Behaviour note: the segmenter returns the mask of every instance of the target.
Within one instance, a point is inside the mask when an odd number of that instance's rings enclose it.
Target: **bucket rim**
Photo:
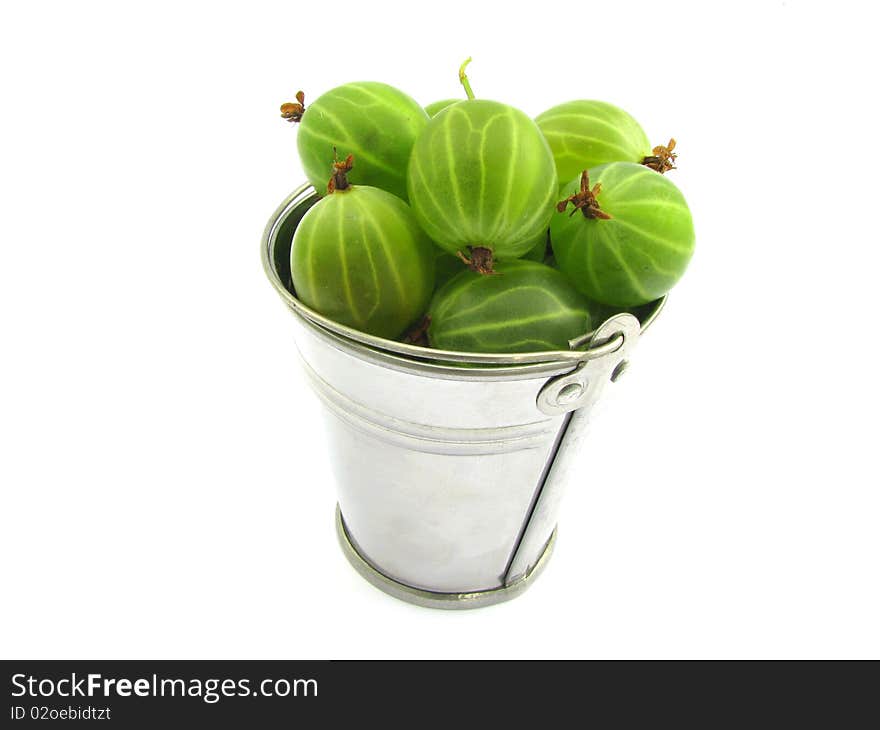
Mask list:
[[[533,366],[573,367],[590,360],[600,358],[619,350],[623,343],[623,335],[619,334],[602,341],[593,341],[598,327],[569,341],[571,350],[562,350],[518,353],[484,353],[442,350],[404,343],[368,334],[334,321],[313,310],[298,299],[281,279],[274,262],[274,251],[280,226],[292,209],[319,197],[313,186],[307,182],[302,184],[286,197],[271,215],[261,238],[261,258],[265,274],[276,291],[288,307],[301,321],[324,334],[334,335],[356,349],[364,349],[418,365],[479,375],[481,370],[472,366],[485,365],[496,366],[482,370],[486,374],[500,374],[503,369],[497,366],[508,366],[520,372]],[[644,334],[660,313],[667,301],[668,294],[652,302],[653,306],[640,322],[640,334]],[[471,366],[465,369],[461,365]]]

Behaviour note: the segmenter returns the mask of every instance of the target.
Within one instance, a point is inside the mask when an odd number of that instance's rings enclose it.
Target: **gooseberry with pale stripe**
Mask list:
[[[400,90],[380,82],[353,82],[332,89],[305,106],[299,125],[297,145],[303,168],[311,184],[321,192],[325,186],[329,172],[328,162],[334,146],[353,154],[358,163],[350,175],[351,182],[381,188],[406,200],[406,173],[409,156],[416,138],[428,122],[428,115],[416,101]]]
[[[568,207],[553,214],[550,228],[556,262],[559,268],[584,295],[602,304],[627,307],[648,303],[666,294],[679,280],[685,271],[694,251],[695,237],[691,214],[683,195],[669,179],[643,165],[626,162],[616,162],[589,170],[590,202],[581,209]],[[562,187],[559,199],[567,199],[582,193],[581,175]]]
[[[296,229],[291,252],[291,271],[296,296],[307,306],[337,322],[380,337],[395,338],[423,314],[429,302],[434,284],[434,247],[405,203],[391,193],[369,186],[338,188],[315,204],[305,215]]]
[[[577,100],[558,105],[540,114],[535,120],[548,142],[552,150],[560,182],[564,183],[587,169],[603,164],[618,161],[639,163],[652,154],[652,148],[644,131],[635,119],[625,111],[609,103],[592,100]]]
[[[532,352],[569,349],[568,341],[590,330],[591,324],[586,300],[561,273],[543,264],[526,260],[498,262],[493,275],[484,275],[468,270],[463,271],[448,282],[435,294],[429,309],[430,322],[428,336],[431,347],[440,349],[492,353]]]
[[[432,118],[414,145],[409,162],[407,183],[410,203],[422,227],[439,246],[452,253],[462,252],[465,256],[476,249],[488,250],[494,258],[503,260],[523,256],[534,246],[536,236],[547,227],[557,195],[558,181],[551,151],[537,125],[522,112],[505,104],[484,100],[465,100],[449,106]]]

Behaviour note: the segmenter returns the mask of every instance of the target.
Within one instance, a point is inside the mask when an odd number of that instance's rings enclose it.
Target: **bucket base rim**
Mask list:
[[[336,533],[342,551],[348,561],[360,576],[376,588],[397,599],[422,607],[447,610],[468,610],[498,604],[513,599],[525,591],[542,572],[552,553],[556,538],[555,527],[541,555],[533,567],[523,577],[508,585],[488,590],[460,593],[433,592],[413,587],[385,575],[369,562],[358,550],[347,529],[338,503],[335,512]]]

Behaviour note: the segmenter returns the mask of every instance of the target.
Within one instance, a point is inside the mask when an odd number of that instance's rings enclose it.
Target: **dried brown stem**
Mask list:
[[[281,105],[280,109],[282,118],[292,123],[296,123],[300,122],[305,111],[304,96],[304,91],[299,91],[296,95],[297,102],[287,102]]]
[[[425,315],[422,319],[412,326],[403,336],[403,342],[424,347],[429,347],[428,335],[428,331],[431,321],[430,315]]]
[[[585,218],[596,219],[609,219],[612,217],[600,208],[597,196],[601,190],[601,183],[597,183],[591,190],[589,186],[589,179],[588,170],[583,170],[580,181],[580,190],[566,199],[557,203],[557,208],[558,212],[564,212],[570,202],[573,206],[570,216],[575,214],[579,209],[582,212]]]
[[[456,256],[460,259],[472,270],[483,275],[493,275],[499,273],[494,270],[494,257],[491,249],[479,246],[473,247],[468,246],[469,255],[466,255],[460,251],[456,251]]]
[[[652,155],[646,156],[643,160],[642,164],[662,174],[668,171],[676,168],[674,163],[678,153],[673,152],[676,145],[676,140],[671,137],[667,145],[660,145],[653,148]]]
[[[331,171],[332,175],[328,183],[327,190],[328,194],[349,189],[351,185],[347,178],[347,174],[353,167],[353,155],[349,154],[344,161],[339,162],[336,148],[334,146],[334,160]]]

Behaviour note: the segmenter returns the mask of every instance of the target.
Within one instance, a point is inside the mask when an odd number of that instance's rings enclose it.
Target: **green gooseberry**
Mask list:
[[[419,226],[410,208],[393,194],[375,187],[349,184],[345,175],[351,168],[351,156],[344,162],[334,164],[334,173],[328,195],[316,203],[303,217],[294,234],[291,255],[291,274],[296,295],[307,306],[335,321],[367,333],[390,339],[396,338],[425,312],[434,287],[434,265],[435,247]]]
[[[559,268],[584,295],[600,303],[620,307],[630,307],[648,303],[666,294],[681,278],[693,254],[695,237],[691,214],[683,195],[669,179],[646,166],[628,162],[615,162],[586,171],[563,187],[560,195],[563,199],[552,217],[550,227],[556,262]]]
[[[322,194],[328,174],[327,161],[334,147],[351,152],[359,162],[351,175],[351,182],[380,188],[406,200],[406,174],[408,160],[415,140],[427,124],[429,116],[416,101],[400,90],[380,82],[353,82],[330,90],[298,112],[299,126],[297,145],[303,168],[311,184]]]
[[[469,100],[452,105],[431,120],[414,145],[408,168],[408,188],[411,205],[421,225],[438,245],[453,254],[460,251],[480,266],[479,256],[488,257],[490,263],[484,268],[491,270],[491,259],[518,258],[534,247],[534,237],[547,228],[558,189],[558,182],[550,149],[534,122],[518,109],[493,101]]]
[[[504,260],[521,257],[533,247],[535,237],[546,228],[552,212],[558,184],[552,153],[538,126],[522,112],[499,102],[475,99],[464,71],[467,60],[458,73],[468,98],[451,105],[430,120],[414,145],[409,162],[407,180],[409,199],[418,221],[437,245],[453,254],[461,253],[476,271],[491,273],[494,259]]]
[[[535,120],[548,142],[552,150],[560,182],[564,183],[579,175],[582,171],[602,164],[619,161],[641,163],[652,154],[652,148],[644,131],[635,119],[625,111],[611,104],[593,100],[577,100],[558,105],[540,114]]]
[[[468,270],[462,271],[435,293],[429,309],[428,338],[431,346],[438,349],[489,353],[533,352],[551,350],[569,350],[568,342],[590,330],[591,324],[586,300],[560,272],[537,262],[522,259],[497,262],[494,275],[484,275]]]

